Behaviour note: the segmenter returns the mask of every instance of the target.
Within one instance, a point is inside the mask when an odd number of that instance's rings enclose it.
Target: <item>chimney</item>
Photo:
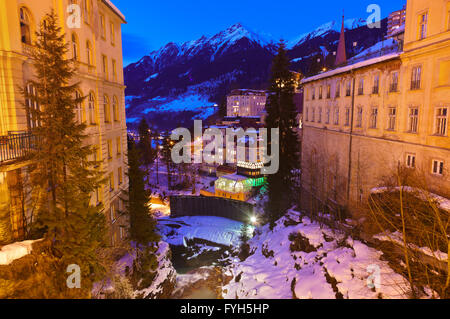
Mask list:
[[[344,18],[344,14],[342,17],[342,26],[341,31],[338,48],[337,52],[337,56],[335,62],[335,66],[339,66],[345,64],[347,61],[346,53],[345,40],[345,33]]]

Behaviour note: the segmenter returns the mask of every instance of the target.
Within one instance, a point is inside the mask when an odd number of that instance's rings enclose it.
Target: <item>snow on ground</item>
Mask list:
[[[219,217],[207,216],[189,216],[191,217],[168,218],[166,217],[158,219],[158,227],[163,238],[163,240],[170,244],[179,246],[184,245],[186,239],[190,239],[197,238],[224,245],[231,246],[239,245],[239,239],[242,223],[237,221]]]
[[[29,241],[17,242],[9,245],[3,246],[0,250],[0,265],[8,265],[14,261],[14,260],[19,259],[31,253],[32,251],[32,245],[41,240],[27,240]]]
[[[290,299],[294,297],[302,299],[324,299],[341,297],[351,299],[380,298],[404,298],[407,290],[407,283],[405,279],[390,268],[386,262],[380,259],[381,252],[371,248],[359,241],[346,238],[343,234],[337,233],[326,227],[321,227],[316,223],[294,211],[290,211],[289,215],[280,219],[272,232],[267,226],[261,227],[261,233],[249,241],[253,254],[241,263],[237,258],[227,269],[225,273],[234,277],[229,284],[223,287],[223,298],[256,299]],[[308,239],[312,249],[302,249],[307,251],[297,251],[291,252],[289,235],[294,233]],[[378,286],[378,281],[371,278],[380,278]],[[292,221],[285,226],[285,221]],[[372,289],[369,284],[377,286]],[[379,272],[380,277],[374,276]]]

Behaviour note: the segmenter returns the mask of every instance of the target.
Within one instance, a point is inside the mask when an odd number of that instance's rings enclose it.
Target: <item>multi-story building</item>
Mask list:
[[[388,17],[387,28],[387,35],[389,36],[395,31],[400,28],[404,27],[406,19],[406,8],[405,6],[400,10],[395,11],[391,13],[390,13]]]
[[[52,7],[57,14],[62,31],[69,46],[68,58],[74,58],[77,68],[77,72],[73,82],[80,82],[78,95],[87,97],[76,109],[76,119],[88,125],[86,132],[88,136],[86,143],[94,145],[97,150],[94,156],[96,160],[102,161],[101,169],[105,172],[108,184],[92,195],[92,205],[102,204],[111,229],[111,241],[113,245],[126,235],[126,222],[118,213],[125,210],[123,199],[128,188],[126,151],[127,147],[122,51],[121,24],[126,23],[123,14],[108,0],[29,0],[5,1],[1,0],[0,5],[0,195],[0,242],[10,240],[19,239],[23,236],[25,220],[29,218],[27,201],[22,188],[29,163],[22,158],[32,143],[31,129],[39,124],[30,109],[40,107],[25,100],[19,88],[24,87],[31,93],[35,91],[29,81],[35,79],[30,52],[35,41],[35,32],[45,15]],[[76,16],[78,10],[81,15],[78,26]],[[79,6],[69,8],[73,4]]]
[[[366,200],[372,189],[383,184],[384,177],[392,176],[399,164],[421,172],[430,190],[450,199],[450,127],[450,0],[408,0],[406,10],[406,20],[403,52],[396,52],[342,67],[305,79],[303,83],[305,89],[302,158],[302,200],[305,208],[314,210],[317,204],[348,206],[352,211]]]
[[[266,102],[267,96],[265,91],[243,89],[233,90],[227,97],[227,116],[232,117],[259,117],[265,109]]]

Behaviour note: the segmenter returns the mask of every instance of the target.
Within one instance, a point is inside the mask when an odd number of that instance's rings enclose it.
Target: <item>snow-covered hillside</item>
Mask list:
[[[407,281],[389,267],[388,263],[380,258],[382,253],[358,241],[313,222],[294,211],[290,211],[288,215],[280,219],[272,232],[267,226],[262,228],[260,234],[249,241],[251,256],[242,262],[237,259],[227,270],[226,274],[234,277],[223,289],[224,298],[254,299],[286,299],[297,298],[301,299],[368,298],[405,298],[408,287]]]

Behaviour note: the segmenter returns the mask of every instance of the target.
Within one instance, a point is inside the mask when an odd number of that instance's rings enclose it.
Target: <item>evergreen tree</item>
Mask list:
[[[224,96],[221,101],[219,105],[219,108],[218,113],[220,117],[226,117],[227,115],[227,98],[228,97]]]
[[[171,153],[174,143],[171,139],[167,137],[163,141],[161,153],[163,162],[166,166],[167,172],[167,176],[168,190],[172,190],[172,172],[174,164],[171,157]]]
[[[37,219],[33,228],[45,234],[46,238],[51,241],[54,254],[60,258],[62,269],[55,270],[58,284],[59,294],[71,294],[66,285],[67,274],[66,269],[69,264],[80,265],[82,278],[81,297],[89,297],[93,282],[101,278],[104,271],[97,254],[105,242],[106,226],[105,218],[101,211],[102,207],[91,205],[91,195],[102,185],[102,172],[95,168],[97,163],[87,159],[93,154],[93,148],[86,144],[85,125],[77,122],[75,116],[75,107],[85,99],[76,97],[77,84],[71,84],[75,69],[71,60],[66,59],[68,48],[54,10],[44,18],[39,28],[33,59],[36,81],[31,81],[37,92],[36,96],[28,95],[25,89],[21,89],[26,98],[38,103],[40,110],[30,110],[33,117],[39,119],[40,125],[33,130],[37,138],[36,150],[32,155],[33,165],[30,166],[30,181],[33,187],[33,197],[37,202]]]
[[[293,186],[294,183],[292,174],[293,170],[299,168],[299,158],[300,146],[297,134],[294,129],[296,121],[296,108],[294,103],[295,83],[293,75],[289,69],[289,60],[286,55],[285,44],[280,42],[277,55],[274,59],[271,71],[269,94],[267,101],[266,108],[267,113],[266,124],[267,128],[279,128],[280,132],[280,137],[279,144],[280,152],[279,171],[275,174],[268,175],[267,179],[268,185],[268,201],[266,207],[266,216],[273,227],[276,220],[286,213],[290,206],[295,195]]]
[[[153,163],[155,153],[152,147],[152,137],[151,133],[150,128],[145,118],[142,118],[140,123],[138,129],[139,136],[140,138],[138,146],[141,153],[142,154],[143,164],[146,165]]]
[[[144,178],[145,174],[140,168],[141,162],[141,155],[133,140],[129,140],[129,148],[128,155],[129,169],[128,173],[129,179],[129,193],[128,208],[130,219],[130,239],[136,242],[137,245],[146,246],[150,243],[158,242],[160,238],[156,231],[156,220],[149,215],[149,209],[148,205],[150,193],[145,188],[145,182]]]

